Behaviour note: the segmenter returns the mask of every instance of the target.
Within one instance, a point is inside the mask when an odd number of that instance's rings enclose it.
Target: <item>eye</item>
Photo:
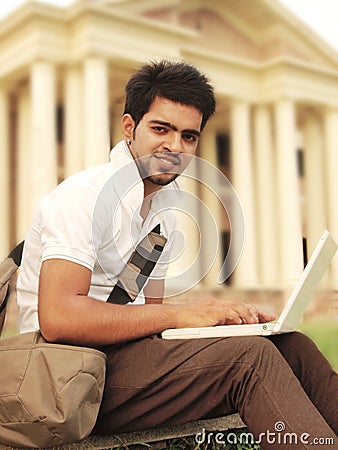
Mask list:
[[[185,140],[192,143],[196,142],[198,138],[197,137],[196,135],[189,133],[184,133],[182,136],[184,140]]]
[[[159,126],[153,126],[152,129],[155,133],[163,133],[167,132],[167,128],[163,126],[157,125]]]

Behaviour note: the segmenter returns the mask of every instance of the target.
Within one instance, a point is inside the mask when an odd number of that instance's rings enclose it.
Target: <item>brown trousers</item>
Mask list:
[[[104,348],[108,357],[106,387],[95,433],[102,434],[117,432],[142,430],[153,427],[178,424],[203,418],[220,417],[237,411],[250,431],[265,449],[313,449],[312,443],[334,440],[334,444],[320,447],[338,449],[338,376],[310,339],[299,332],[269,337],[241,337],[210,339],[176,340],[166,340],[153,336],[121,345],[116,345]],[[285,433],[295,433],[294,437],[284,438]]]

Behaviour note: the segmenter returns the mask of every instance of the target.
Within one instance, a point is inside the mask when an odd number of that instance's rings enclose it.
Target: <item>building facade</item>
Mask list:
[[[241,288],[278,288],[294,283],[323,230],[327,227],[338,240],[338,178],[335,171],[338,166],[338,54],[275,0],[161,0],[78,0],[66,9],[30,1],[0,22],[0,195],[2,210],[0,218],[0,253],[2,258],[16,242],[24,238],[39,200],[60,181],[75,172],[108,160],[111,146],[121,139],[120,121],[123,106],[125,81],[143,62],[165,58],[190,62],[206,73],[215,87],[218,103],[217,112],[205,129],[199,147],[199,156],[218,168],[231,181],[241,202],[245,224],[245,243],[240,261],[230,279],[232,285]],[[171,268],[172,283],[176,283],[176,275],[198,258],[192,277],[211,287],[216,285],[231,237],[228,217],[218,198],[205,186],[191,179],[182,179],[183,185],[206,205],[218,228],[218,249],[210,265],[207,245],[200,245],[199,229],[205,244],[214,232],[198,207],[193,221],[183,215],[177,220],[185,231],[185,250]],[[338,289],[338,260],[336,256],[325,281],[327,288]],[[219,193],[224,188],[220,180]]]

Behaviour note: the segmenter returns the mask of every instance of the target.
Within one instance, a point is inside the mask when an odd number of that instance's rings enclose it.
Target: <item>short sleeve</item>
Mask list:
[[[51,194],[43,199],[40,210],[41,218],[41,238],[43,250],[42,255],[42,261],[49,259],[56,258],[65,259],[82,265],[93,271],[96,258],[92,235],[92,219],[96,196],[95,192],[86,187],[77,187],[70,189],[57,189]]]

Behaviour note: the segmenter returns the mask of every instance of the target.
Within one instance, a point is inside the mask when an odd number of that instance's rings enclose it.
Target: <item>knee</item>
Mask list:
[[[307,336],[301,332],[296,331],[288,334],[289,342],[290,347],[293,348],[292,347],[297,349],[302,352],[304,352],[311,351],[309,352],[317,351],[318,349],[317,345]]]
[[[309,337],[300,332],[295,332],[273,336],[272,340],[289,365],[297,376],[299,377],[303,374],[307,374],[315,365],[315,361],[319,364],[324,364],[325,359],[316,345]]]
[[[218,366],[223,364],[228,365],[231,363],[242,366],[243,370],[251,371],[252,369],[264,366],[273,359],[280,358],[282,357],[275,345],[267,338],[260,336],[251,336],[247,337],[234,337],[217,339],[208,341],[208,345],[198,354],[203,357],[203,361],[207,361],[209,367],[212,366]]]
[[[252,336],[248,338],[243,338],[243,361],[248,363],[257,369],[260,367],[266,367],[267,362],[270,366],[271,363],[276,362],[281,358],[281,354],[272,342],[268,339],[264,337],[258,336]]]
[[[304,356],[308,355],[312,355],[316,352],[318,352],[318,349],[315,343],[307,336],[301,332],[295,331],[295,332],[283,334],[278,336],[278,340],[276,340],[276,344],[282,353],[286,355],[291,353],[295,355],[300,354],[304,357]]]
[[[300,346],[300,347],[305,346],[313,342],[306,335],[301,332],[297,331],[280,335],[291,345],[296,345],[297,347]]]

